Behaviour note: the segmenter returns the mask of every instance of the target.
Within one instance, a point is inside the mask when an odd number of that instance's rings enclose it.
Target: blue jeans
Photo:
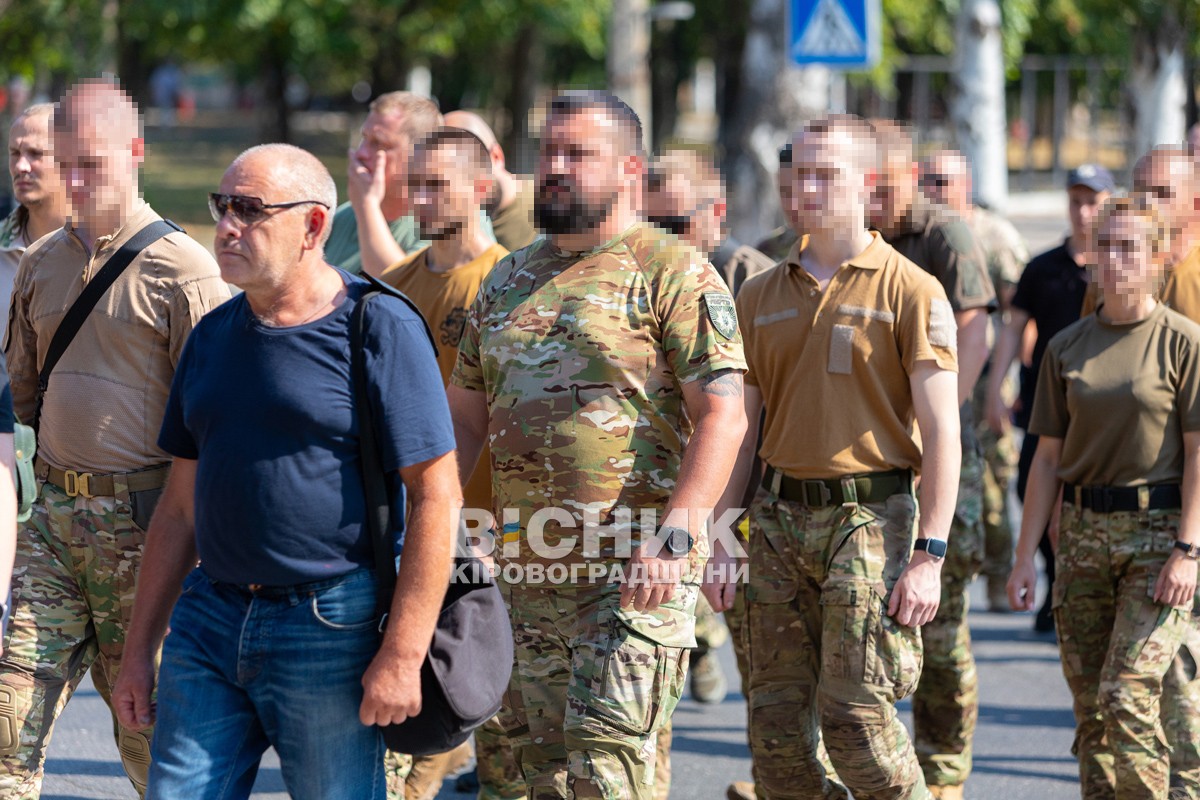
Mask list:
[[[147,797],[156,800],[249,798],[262,754],[271,746],[277,751],[289,796],[303,800],[381,800],[385,797],[384,744],[377,728],[364,726],[357,717],[363,694],[361,679],[378,648],[375,578],[368,569],[329,580],[258,595],[229,584],[214,582],[198,567],[188,577],[171,616],[170,631],[164,644],[157,696],[157,716]]]

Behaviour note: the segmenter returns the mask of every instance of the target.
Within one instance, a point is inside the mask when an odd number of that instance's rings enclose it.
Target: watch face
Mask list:
[[[674,556],[686,555],[690,550],[690,535],[685,529],[677,528],[668,528],[663,531],[663,540],[666,548],[669,553]]]

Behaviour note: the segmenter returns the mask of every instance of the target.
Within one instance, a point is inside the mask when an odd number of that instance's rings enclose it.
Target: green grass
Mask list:
[[[216,190],[227,167],[242,150],[259,143],[257,123],[252,114],[240,115],[225,113],[201,112],[195,121],[169,128],[146,126],[146,155],[142,173],[143,196],[159,213],[187,227],[211,227],[211,221],[207,207],[207,194]],[[338,186],[339,201],[345,201],[347,147],[350,142],[350,130],[356,129],[357,121],[335,115],[325,115],[298,121],[293,138],[296,144],[314,153],[330,170]]]

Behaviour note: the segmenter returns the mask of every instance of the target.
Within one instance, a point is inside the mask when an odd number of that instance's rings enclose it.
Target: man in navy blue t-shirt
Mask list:
[[[397,472],[408,497],[395,498],[395,509],[409,508],[397,589],[386,634],[378,634],[375,568],[369,539],[350,357],[350,313],[370,285],[326,264],[322,255],[337,194],[328,171],[307,152],[287,145],[264,145],[245,152],[230,167],[210,203],[217,226],[215,248],[223,277],[245,291],[201,320],[183,350],[158,443],[175,458],[171,478],[150,528],[115,704],[124,723],[137,728],[152,723],[153,656],[171,623],[163,647],[149,793],[159,799],[249,795],[262,753],[271,745],[279,752],[285,784],[292,798],[384,798],[383,741],[374,725],[402,721],[420,709],[420,672],[450,573],[453,535],[462,501],[455,467],[453,431],[436,359],[422,319],[401,301],[383,295],[371,304],[366,319],[365,344],[370,400],[385,468]]]

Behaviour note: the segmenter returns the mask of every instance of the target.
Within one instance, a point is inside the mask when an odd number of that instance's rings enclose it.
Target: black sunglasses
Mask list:
[[[648,216],[647,221],[656,226],[664,230],[677,236],[681,236],[689,232],[692,226],[693,221],[690,215],[682,216]]]
[[[209,193],[208,204],[211,216],[215,222],[220,222],[226,213],[232,211],[234,217],[244,224],[253,224],[265,218],[269,209],[285,209],[307,204],[316,204],[328,209],[328,205],[321,201],[305,200],[283,203],[266,204],[260,198],[248,196],[216,193]]]

